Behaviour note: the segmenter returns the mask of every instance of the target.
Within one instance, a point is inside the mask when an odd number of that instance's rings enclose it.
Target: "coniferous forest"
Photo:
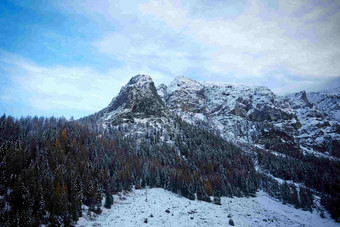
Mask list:
[[[295,157],[275,155],[258,150],[252,154],[247,154],[237,147],[227,142],[212,132],[193,126],[178,119],[174,120],[178,135],[168,135],[170,143],[159,139],[165,132],[152,128],[139,140],[131,136],[124,136],[125,132],[130,130],[129,125],[108,131],[100,130],[87,121],[69,121],[63,118],[26,117],[18,119],[3,115],[0,120],[0,226],[37,226],[41,224],[49,224],[53,226],[74,225],[82,214],[82,204],[89,206],[89,212],[101,213],[102,204],[109,209],[113,203],[112,194],[122,191],[147,187],[160,187],[194,200],[196,195],[199,200],[210,202],[213,195],[215,201],[219,201],[220,196],[254,197],[259,189],[265,190],[272,196],[279,199],[284,203],[294,204],[296,208],[311,210],[313,205],[313,194],[321,195],[321,202],[330,212],[335,219],[339,217],[339,164],[328,160],[318,159],[300,154]],[[285,182],[281,184],[268,175],[301,183],[301,187]],[[265,173],[256,173],[254,166],[254,162],[261,166]],[[316,167],[323,171],[313,171]]]
[[[82,214],[81,207],[82,203],[89,206],[91,211],[100,213],[102,199],[105,198],[105,207],[110,208],[112,202],[112,194],[124,190],[130,190],[133,185],[137,188],[148,186],[153,187],[161,187],[183,195],[189,199],[195,199],[195,192],[200,200],[210,201],[210,196],[254,196],[258,186],[257,179],[252,161],[239,149],[211,133],[197,129],[183,122],[177,124],[181,132],[175,143],[181,146],[182,153],[187,159],[181,158],[175,146],[157,142],[157,132],[137,145],[132,138],[124,138],[122,132],[110,133],[99,133],[74,121],[68,121],[64,119],[28,117],[17,120],[11,117],[2,116],[0,125],[1,131],[1,159],[0,163],[1,183],[1,194],[0,215],[1,225],[8,226],[36,226],[42,223],[56,225],[67,225],[74,224]]]

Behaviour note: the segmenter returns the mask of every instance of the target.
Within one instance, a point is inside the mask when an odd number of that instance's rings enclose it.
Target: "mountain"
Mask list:
[[[152,148],[152,157],[157,157],[164,163],[169,163],[168,159],[174,160],[173,152],[177,154],[175,163],[186,166],[191,170],[185,173],[188,177],[182,193],[187,197],[193,199],[193,192],[197,193],[202,200],[209,201],[207,194],[208,187],[202,189],[204,182],[212,182],[213,194],[218,195],[254,196],[255,188],[260,188],[279,200],[307,210],[312,210],[312,204],[318,207],[320,203],[331,211],[334,218],[340,217],[340,209],[333,209],[340,206],[339,192],[340,178],[338,166],[340,155],[340,123],[337,118],[338,104],[338,90],[307,93],[303,91],[285,96],[276,95],[268,88],[261,86],[249,86],[241,84],[197,81],[179,75],[168,85],[161,84],[156,89],[151,77],[144,75],[137,75],[127,84],[111,102],[108,107],[79,121],[83,124],[91,124],[112,134],[118,134],[135,141],[137,150],[144,146]],[[245,160],[244,153],[252,160],[247,164],[248,174],[244,175],[244,166],[247,162],[235,165],[238,154]],[[196,179],[196,173],[202,174],[200,183],[195,186],[189,178]],[[169,157],[165,158],[160,151],[165,144]],[[207,161],[205,168],[201,160],[209,160],[212,156],[214,161]],[[235,175],[236,179],[230,180],[230,174],[241,173]],[[255,168],[257,177],[253,178]],[[321,199],[317,204],[315,197]],[[218,163],[224,163],[222,168]],[[206,175],[206,168],[210,174]],[[217,174],[212,177],[211,173]]]
[[[335,159],[340,158],[340,123],[338,117],[340,110],[340,90],[336,89],[325,91],[307,93],[303,91],[285,96],[278,96],[269,89],[262,86],[250,86],[239,84],[197,81],[181,76],[176,77],[168,86],[161,84],[156,88],[150,76],[144,75],[138,75],[131,78],[127,85],[122,87],[118,95],[112,99],[111,103],[107,107],[95,114],[93,122],[99,127],[107,128],[116,128],[120,125],[128,124],[131,129],[127,134],[136,134],[135,131],[142,135],[147,132],[143,124],[147,123],[154,128],[165,130],[169,134],[176,134],[174,122],[175,117],[179,117],[184,121],[196,125],[204,125],[205,129],[214,131],[228,141],[246,149],[255,147],[274,152],[282,152],[286,150],[299,151],[323,157]]]
[[[312,212],[317,216],[328,217],[327,210],[333,218],[340,223],[339,121],[335,118],[337,109],[337,91],[314,93],[300,92],[286,96],[279,96],[264,87],[235,84],[197,81],[181,76],[168,85],[161,85],[156,88],[150,76],[137,74],[129,81],[103,110],[78,120],[67,120],[63,118],[25,117],[18,119],[4,115],[0,119],[0,226],[37,226],[41,225],[62,226],[76,225],[80,217],[90,219],[111,207],[112,217],[119,213],[114,203],[113,196],[124,199],[125,193],[132,197],[134,189],[162,188],[191,200],[201,200],[196,203],[210,202],[212,206],[229,207],[231,203],[221,205],[226,199],[221,197],[237,198],[235,202],[243,201],[247,204],[262,195],[273,197],[284,204],[292,204],[294,208]],[[248,220],[249,213],[241,213],[242,217]],[[273,220],[278,216],[269,214]]]
[[[339,158],[340,144],[340,131],[339,120],[335,118],[333,114],[336,112],[338,107],[336,95],[327,95],[323,92],[317,92],[307,93],[303,91],[288,96],[290,105],[295,112],[301,125],[297,132],[296,140],[304,151],[318,152],[335,156]]]
[[[171,112],[179,116],[184,120],[191,123],[205,122],[211,128],[218,129],[221,136],[234,143],[241,145],[249,145],[249,144],[276,151],[282,149],[303,150],[304,152],[315,153],[328,157],[336,156],[339,157],[339,122],[335,117],[339,108],[339,96],[333,93],[309,93],[307,98],[306,92],[301,92],[284,97],[276,95],[266,87],[237,84],[209,82],[199,82],[182,76],[178,77],[168,86],[163,85],[158,87],[158,91],[164,102]],[[308,97],[313,97],[310,102]],[[318,99],[315,97],[323,97]]]
[[[169,109],[178,114],[185,120],[190,122],[203,121],[210,122],[211,127],[219,129],[222,135],[229,140],[233,141],[237,140],[243,142],[252,142],[256,137],[252,132],[261,130],[263,126],[262,122],[276,122],[282,119],[292,119],[293,115],[285,110],[286,108],[269,89],[262,87],[251,87],[242,85],[223,83],[199,82],[183,77],[177,77],[168,87],[164,100]]]

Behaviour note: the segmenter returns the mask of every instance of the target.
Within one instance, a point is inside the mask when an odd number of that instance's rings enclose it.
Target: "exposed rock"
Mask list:
[[[323,112],[327,119],[340,122],[340,87],[337,88],[318,92],[313,92],[307,93],[307,97],[309,101],[315,105],[321,112]]]
[[[164,101],[168,108],[174,113],[182,117],[183,120],[194,123],[204,122],[210,127],[219,130],[222,136],[228,140],[240,144],[257,144],[266,146],[271,149],[286,148],[300,149],[300,145],[310,150],[320,151],[317,147],[323,147],[324,139],[326,135],[321,133],[320,131],[330,132],[333,128],[334,122],[326,121],[326,113],[321,111],[309,101],[309,95],[304,91],[293,94],[286,97],[277,96],[267,88],[256,86],[249,86],[238,84],[219,83],[209,82],[199,82],[182,76],[176,78],[168,87],[165,91],[159,88],[159,93],[166,94]],[[271,137],[266,140],[265,137],[269,135],[261,132],[275,130],[275,139]],[[332,133],[331,136],[334,141],[340,141],[340,135]],[[327,146],[328,153],[334,153],[332,146]],[[284,139],[281,141],[280,136],[284,136],[289,135],[289,140]],[[336,99],[333,93],[333,99]]]
[[[106,124],[112,125],[116,125],[129,122],[130,123],[134,123],[136,118],[141,119],[153,117],[162,117],[167,115],[167,109],[162,99],[158,94],[153,81],[150,76],[144,75],[137,75],[132,77],[126,86],[122,87],[118,95],[113,99],[109,105],[104,111],[100,120]]]
[[[162,84],[158,86],[157,91],[150,76],[142,75],[132,77],[127,85],[122,88],[117,96],[111,102],[108,107],[93,115],[100,125],[106,128],[119,126],[121,124],[133,124],[138,131],[138,124],[150,124],[171,134],[176,133],[176,128],[171,123],[175,115],[179,116],[185,121],[195,124],[199,124],[214,130],[227,140],[242,146],[257,146],[275,151],[282,149],[296,150],[301,149],[305,152],[318,152],[328,155],[339,156],[337,150],[340,143],[340,128],[336,117],[340,114],[339,98],[340,89],[336,89],[329,92],[313,93],[300,92],[283,97],[276,95],[266,87],[237,84],[206,82],[200,82],[181,76],[177,77],[169,86]],[[164,140],[168,140],[169,136],[165,135]]]

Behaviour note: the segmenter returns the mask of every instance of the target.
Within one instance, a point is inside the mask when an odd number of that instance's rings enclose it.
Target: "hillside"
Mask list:
[[[339,123],[333,116],[336,109],[333,104],[321,109],[308,98],[310,94],[301,92],[284,97],[278,96],[265,87],[234,84],[196,81],[180,76],[168,85],[161,85],[157,88],[149,75],[136,75],[129,81],[103,110],[78,120],[71,121],[61,118],[29,117],[18,119],[3,115],[0,120],[0,223],[5,226],[10,225],[28,226],[41,224],[62,225],[75,225],[81,216],[92,216],[108,209],[115,216],[115,202],[119,202],[111,196],[130,192],[134,188],[162,188],[180,196],[184,203],[202,204],[196,200],[211,204],[206,206],[215,207],[231,198],[242,201],[255,202],[265,193],[274,199],[290,206],[289,210],[295,209],[294,215],[304,211],[313,212],[324,217],[326,209],[337,222],[340,216]],[[279,210],[267,213],[264,209],[256,211],[270,216]],[[278,220],[282,225],[284,217],[278,214]],[[290,216],[288,223],[299,222]],[[89,208],[86,214],[81,208],[85,206]],[[215,224],[221,219],[217,219],[211,223]],[[248,219],[250,223],[258,219]]]

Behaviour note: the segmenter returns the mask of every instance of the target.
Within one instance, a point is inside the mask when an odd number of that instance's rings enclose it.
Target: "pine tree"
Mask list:
[[[214,204],[221,205],[221,203],[220,192],[218,191],[217,190],[214,194],[214,201],[213,199]]]
[[[291,195],[290,188],[287,183],[286,180],[283,184],[282,183],[280,187],[282,202],[283,200],[283,204],[290,203],[291,203]]]
[[[293,184],[289,186],[291,187],[291,203],[295,206],[293,207],[298,208],[300,207],[300,203],[298,194],[296,186]]]
[[[111,194],[107,192],[106,194],[105,192],[105,202],[104,207],[107,209],[111,209],[111,207],[113,203],[113,198]]]
[[[313,197],[313,196],[310,190],[306,188],[302,187],[300,187],[299,195],[302,209],[308,211],[312,211]]]

